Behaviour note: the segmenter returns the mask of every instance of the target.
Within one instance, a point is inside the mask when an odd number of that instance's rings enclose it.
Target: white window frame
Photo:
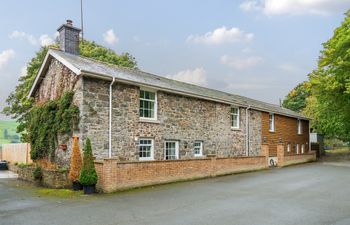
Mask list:
[[[298,121],[297,124],[297,131],[299,135],[302,134],[302,122],[299,118],[297,121]]]
[[[232,110],[230,111],[231,119],[231,128],[234,129],[239,129],[240,127],[240,111],[239,107],[236,107],[232,106],[230,110]],[[237,126],[233,126],[233,116],[237,116]],[[237,113],[233,113],[232,111],[234,109],[237,109]]]
[[[274,113],[270,113],[269,116],[269,130],[270,132],[274,132],[275,130],[275,115]]]
[[[194,143],[194,147],[193,149],[195,158],[196,157],[204,156],[203,155],[203,141],[195,141]],[[200,144],[199,146],[199,152],[200,153],[196,154],[196,149],[198,146],[195,145],[199,143]]]
[[[151,138],[139,138],[138,149],[138,153],[139,159],[140,161],[147,160],[154,160],[154,140]],[[140,147],[142,146],[150,146],[151,148],[150,157],[140,157]],[[140,144],[141,140],[145,140],[149,141],[149,140],[151,141],[151,145],[147,144]]]
[[[179,141],[173,140],[168,140],[164,142],[164,160],[178,160],[179,158]],[[168,143],[175,143],[175,159],[167,159],[166,150],[166,144]]]
[[[143,100],[144,101],[154,102],[154,116],[152,117],[142,117],[140,113],[139,117],[140,115],[140,119],[145,120],[157,120],[157,111],[158,105],[157,96],[157,92],[156,90],[142,87],[140,87],[139,94],[139,101]],[[154,93],[155,97],[155,99],[154,100],[146,99],[141,98],[141,91],[149,92]],[[141,108],[141,105],[139,105],[139,112]]]
[[[291,146],[289,142],[287,145],[287,150],[288,154],[290,152],[290,148]]]
[[[299,154],[299,144],[296,144],[296,154]]]
[[[301,146],[301,154],[304,154],[305,152],[305,145],[303,143]]]

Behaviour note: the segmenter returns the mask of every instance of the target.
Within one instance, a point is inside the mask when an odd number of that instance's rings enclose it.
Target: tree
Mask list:
[[[78,182],[79,180],[80,173],[82,166],[82,160],[78,142],[79,138],[77,137],[73,137],[73,144],[70,163],[69,177],[72,182]]]
[[[310,95],[310,86],[309,82],[305,81],[305,82],[299,84],[294,88],[290,91],[283,101],[282,106],[286,108],[290,109],[297,112],[301,112],[305,109],[306,105],[307,99]]]
[[[94,164],[94,162],[91,145],[90,139],[87,138],[86,141],[84,148],[84,152],[82,170],[81,168],[80,176],[79,180],[82,185],[86,185],[86,186],[90,185],[94,185],[97,183],[97,179],[98,179]]]
[[[317,130],[325,134],[329,137],[336,137],[346,141],[350,141],[350,28],[350,13],[348,12],[340,27],[337,28],[334,32],[333,37],[323,44],[324,49],[321,52],[318,63],[318,68],[309,75],[309,78],[311,86],[311,94],[309,110],[313,115],[314,123],[317,124]]]
[[[28,141],[28,137],[26,135],[26,131],[29,119],[29,113],[33,106],[33,99],[28,99],[27,97],[37,74],[47,53],[48,49],[47,47],[42,47],[35,55],[27,65],[27,75],[19,77],[19,82],[15,89],[8,97],[6,101],[8,106],[4,108],[3,113],[17,120],[18,123],[17,132],[22,134],[23,141]],[[82,56],[98,60],[109,63],[115,65],[131,68],[137,69],[137,64],[135,58],[128,53],[124,53],[120,55],[116,54],[113,50],[109,49],[90,41],[85,40],[80,42],[80,53]],[[57,44],[54,46],[57,47]]]

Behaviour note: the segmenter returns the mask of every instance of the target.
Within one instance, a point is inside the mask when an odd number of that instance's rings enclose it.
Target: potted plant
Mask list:
[[[92,152],[91,143],[89,139],[87,139],[84,147],[83,158],[83,163],[81,171],[79,180],[80,182],[83,186],[84,194],[91,194],[95,192],[95,186],[97,182],[98,177],[95,169],[93,157]]]
[[[70,163],[69,177],[72,182],[72,189],[75,191],[82,190],[83,188],[79,181],[80,172],[82,167],[82,160],[79,146],[78,142],[79,138],[77,137],[73,137],[73,144]]]

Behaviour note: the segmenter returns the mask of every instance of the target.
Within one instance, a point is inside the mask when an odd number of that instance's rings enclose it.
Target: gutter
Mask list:
[[[249,114],[249,109],[251,108],[250,104],[246,109],[246,135],[245,133],[246,137],[246,156],[249,156],[249,143],[250,145],[249,140],[249,116],[248,112]]]
[[[112,158],[112,99],[113,89],[113,85],[115,82],[115,78],[113,77],[111,84],[110,82],[109,93],[109,144],[108,157],[111,158]]]

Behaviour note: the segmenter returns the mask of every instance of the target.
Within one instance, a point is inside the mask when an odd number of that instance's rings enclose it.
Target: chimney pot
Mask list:
[[[73,26],[73,22],[72,20],[68,20],[67,19],[66,24],[61,25],[57,30],[59,33],[59,40],[60,50],[69,53],[73,54],[78,55],[80,54],[79,47],[79,33],[82,30]]]
[[[69,19],[67,20],[66,21],[66,25],[71,26],[73,26],[73,21]]]

